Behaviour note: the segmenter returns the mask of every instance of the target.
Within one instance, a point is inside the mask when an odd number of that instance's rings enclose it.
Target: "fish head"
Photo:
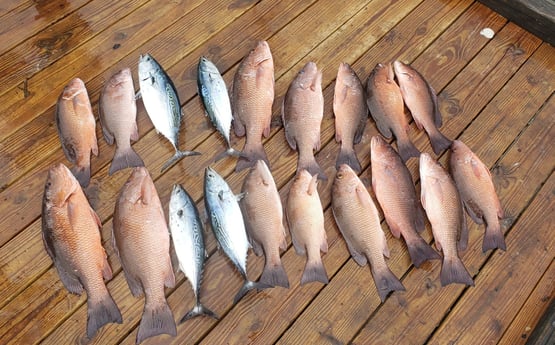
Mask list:
[[[406,82],[413,82],[415,78],[414,73],[415,73],[413,69],[408,65],[403,63],[403,62],[396,60],[393,64],[394,73],[397,78],[401,82],[405,81]]]
[[[58,163],[49,169],[45,185],[44,197],[46,201],[57,207],[60,207],[64,205],[72,194],[76,192],[80,187],[79,183],[72,173],[64,164]]]
[[[315,91],[321,89],[321,85],[322,73],[318,69],[316,63],[312,62],[308,62],[298,73],[293,83],[297,87],[303,89],[309,89]]]
[[[264,184],[266,184],[273,179],[270,170],[264,161],[265,160],[257,160],[251,171],[256,171],[256,174],[260,177]]]
[[[139,59],[138,70],[139,80],[144,81],[151,78],[161,70],[160,66],[157,62],[151,55],[147,53],[148,54],[140,55]]]
[[[394,83],[394,74],[393,69],[391,63],[381,64],[383,63],[378,63],[375,67],[370,74],[368,78],[368,84],[372,83],[376,86],[380,84],[390,84]]]
[[[344,85],[352,89],[356,88],[358,80],[358,78],[355,73],[354,71],[348,63],[342,62],[339,67],[337,75],[336,84],[340,85]]]
[[[357,175],[348,164],[341,164],[338,169],[335,176],[332,189],[333,193],[338,195],[349,194],[354,192],[360,181]]]
[[[125,199],[125,200],[134,204],[140,201],[145,204],[149,203],[153,195],[157,195],[155,189],[155,188],[148,171],[145,167],[134,167],[130,176],[123,187],[120,193],[120,199]]]
[[[250,64],[254,66],[258,66],[264,63],[273,66],[273,58],[270,49],[269,45],[266,41],[262,40],[263,41],[258,41],[256,47],[252,50],[250,52],[247,58]]]
[[[201,56],[199,59],[198,68],[199,74],[202,73],[215,74],[219,74],[219,71],[214,63],[204,56]]]
[[[171,195],[169,205],[169,213],[177,215],[180,218],[185,210],[193,207],[193,201],[185,189],[179,184],[174,184]]]
[[[429,153],[421,153],[419,161],[419,167],[420,177],[423,182],[427,179],[444,180],[448,176],[445,170],[441,164],[436,160],[431,157]]]
[[[132,79],[131,70],[128,68],[124,68],[113,75],[110,79],[108,83],[109,87],[121,87],[126,84],[130,82],[131,82],[132,85]]]
[[[290,188],[290,193],[299,194],[312,194],[317,187],[317,174],[313,176],[305,169],[301,169],[303,170],[298,171],[293,180],[292,184]]]
[[[83,94],[88,98],[88,95],[85,86],[84,82],[80,79],[78,78],[74,78],[66,85],[61,96],[62,99],[67,100],[72,100],[76,99],[77,96]]]
[[[391,156],[396,153],[392,147],[388,142],[384,140],[382,136],[376,135],[371,138],[371,157],[373,161],[378,161],[387,160],[391,159]]]
[[[225,181],[215,170],[210,167],[205,168],[204,183],[205,193],[218,193],[226,188],[223,187],[227,185]]]

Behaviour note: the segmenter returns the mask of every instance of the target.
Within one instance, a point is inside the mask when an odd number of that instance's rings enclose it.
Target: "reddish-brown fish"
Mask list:
[[[482,224],[486,221],[486,228],[482,248],[484,253],[490,249],[499,248],[506,251],[506,246],[499,219],[504,217],[504,213],[494,187],[489,169],[481,161],[462,141],[455,140],[451,147],[450,168],[454,179],[468,213],[477,224]]]
[[[244,181],[242,188],[243,198],[239,201],[248,237],[256,255],[265,255],[265,267],[258,282],[269,285],[289,288],[289,282],[280,257],[280,250],[286,250],[287,246],[285,230],[283,223],[283,210],[279,194],[273,178],[269,169],[263,160],[258,160],[249,172]]]
[[[145,166],[143,161],[133,149],[130,144],[130,140],[137,141],[139,137],[136,121],[136,115],[137,111],[136,107],[134,87],[131,72],[129,68],[125,68],[113,75],[106,83],[101,94],[99,104],[99,116],[103,134],[107,143],[111,145],[116,141],[116,150],[109,171],[110,175],[119,170],[131,167]]]
[[[402,95],[400,90],[394,79],[394,74],[393,69],[390,63],[384,65],[380,63],[373,70],[367,80],[367,104],[371,115],[375,122],[380,133],[387,138],[391,138],[392,134],[395,136],[400,156],[405,161],[412,157],[419,157],[419,150],[414,146],[409,137],[409,126],[407,118],[404,113],[404,105]]]
[[[82,187],[88,186],[90,179],[90,157],[91,151],[96,157],[98,154],[98,150],[96,134],[95,130],[96,124],[87,91],[85,85],[81,79],[75,78],[65,87],[58,100],[55,115],[57,127],[63,150],[67,159],[76,166],[71,169]]]
[[[319,151],[320,147],[320,130],[323,113],[324,103],[321,85],[322,73],[317,68],[315,62],[308,62],[297,75],[290,85],[285,96],[282,111],[282,117],[286,138],[291,148],[299,152],[297,167],[297,173],[303,169],[308,170],[311,175],[318,174],[319,179],[326,179],[324,172],[316,161],[314,155],[313,150]]]
[[[442,134],[438,129],[442,124],[441,114],[439,109],[437,95],[435,91],[418,71],[410,66],[396,60],[393,65],[396,78],[398,82],[405,105],[409,109],[416,124],[419,129],[424,128],[430,139],[433,150],[436,154],[439,154],[451,145],[451,141]]]
[[[389,251],[384,233],[381,227],[379,213],[369,193],[354,171],[348,165],[342,164],[336,174],[332,189],[332,211],[337,224],[346,242],[352,257],[360,266],[366,265],[369,260],[372,274],[380,299],[383,303],[390,291],[405,291],[404,286],[387,266],[384,256],[389,257]]]
[[[420,157],[421,201],[430,222],[437,249],[443,252],[443,261],[440,276],[442,286],[454,283],[459,283],[469,285],[474,285],[473,279],[468,272],[458,254],[458,249],[464,250],[467,244],[468,236],[462,203],[454,182],[446,170],[427,153],[422,153]]]
[[[397,239],[402,235],[407,245],[409,254],[414,265],[418,268],[424,261],[435,259],[442,259],[439,255],[418,233],[425,229],[424,213],[416,194],[415,187],[410,172],[394,149],[380,136],[374,136],[371,140],[371,153],[372,187],[383,212],[391,232]]]
[[[301,285],[314,281],[318,281],[327,284],[328,280],[327,274],[320,255],[320,251],[327,253],[328,249],[327,238],[324,226],[324,216],[322,207],[317,188],[317,175],[312,176],[307,170],[303,169],[296,175],[290,188],[286,205],[286,212],[288,224],[292,239],[292,242],[298,255],[307,255],[307,260],[301,280]]]
[[[120,192],[115,208],[113,222],[113,235],[114,245],[119,256],[129,288],[134,296],[145,294],[145,304],[136,340],[137,344],[146,338],[161,334],[176,335],[176,327],[172,312],[167,303],[164,292],[164,286],[172,288],[175,284],[175,279],[170,258],[169,250],[170,246],[169,232],[160,201],[152,180],[146,168],[142,167],[136,167]]]
[[[368,116],[368,111],[365,99],[365,94],[360,80],[349,64],[341,62],[337,75],[334,93],[333,105],[333,109],[335,117],[335,137],[336,141],[341,143],[341,147],[336,162],[336,170],[342,164],[347,164],[357,172],[362,170],[354,149],[354,144],[358,144],[361,141]]]
[[[84,289],[87,293],[87,338],[92,339],[98,330],[107,323],[115,322],[122,323],[122,317],[118,308],[107,289],[103,279],[112,279],[112,272],[105,251],[102,246],[100,233],[101,225],[100,219],[90,206],[78,182],[66,166],[60,163],[50,168],[46,182],[42,208],[42,235],[46,251],[52,259],[62,282],[69,292],[80,295]]]
[[[262,159],[269,167],[269,162],[262,143],[262,135],[267,138],[270,133],[270,127],[272,112],[272,106],[274,98],[274,67],[272,55],[267,41],[259,41],[256,46],[242,61],[234,77],[232,88],[232,99],[234,131],[237,136],[246,136],[246,142],[242,151],[244,155],[239,158],[235,171],[239,171],[254,166],[257,160]]]

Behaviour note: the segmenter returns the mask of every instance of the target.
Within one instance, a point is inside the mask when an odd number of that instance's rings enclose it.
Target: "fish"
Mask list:
[[[361,81],[348,63],[341,63],[338,70],[334,92],[333,105],[333,109],[335,117],[335,141],[342,144],[336,162],[336,170],[342,164],[348,164],[357,173],[362,170],[354,149],[354,144],[360,143],[365,128],[368,115],[368,110],[365,99],[366,97]]]
[[[329,282],[327,273],[319,252],[328,253],[328,248],[327,237],[324,224],[324,215],[317,187],[318,180],[316,175],[311,175],[306,169],[302,169],[295,177],[290,187],[285,208],[287,221],[291,235],[293,245],[298,255],[306,255],[307,259],[301,279],[301,285],[311,282],[316,281],[326,284]]]
[[[175,286],[175,278],[170,257],[170,243],[169,232],[164,213],[158,194],[148,171],[145,167],[134,167],[130,176],[122,188],[117,199],[114,212],[112,237],[115,250],[120,260],[127,282],[132,294],[136,297],[145,294],[145,303],[136,339],[137,344],[141,343],[144,339],[161,334],[176,336],[176,326],[172,312],[166,300],[164,286],[171,288]]]
[[[423,76],[414,68],[400,61],[394,61],[393,66],[395,75],[405,104],[410,111],[413,118],[417,126],[420,130],[424,129],[428,135],[431,142],[432,148],[435,154],[438,155],[444,150],[450,147],[451,141],[440,132],[438,128],[442,126],[442,120],[441,113],[439,109],[438,100],[436,92]]]
[[[129,68],[124,68],[113,75],[105,84],[100,96],[99,105],[99,117],[103,135],[108,145],[113,145],[115,140],[116,146],[116,150],[109,169],[110,176],[117,171],[131,167],[145,166],[143,161],[130,144],[130,140],[137,141],[139,136],[136,120],[136,115],[137,111],[135,97],[132,75]]]
[[[441,259],[440,255],[418,234],[425,229],[424,211],[417,196],[415,188],[410,172],[398,154],[380,135],[371,137],[371,167],[372,187],[377,200],[383,211],[385,219],[393,236],[397,238],[403,237],[407,245],[408,252],[415,267],[420,267],[426,260]]]
[[[204,315],[209,316],[215,319],[220,319],[213,311],[205,307],[200,301],[199,295],[206,255],[203,225],[197,208],[194,201],[184,188],[178,184],[174,184],[169,204],[169,226],[174,247],[179,263],[180,270],[184,273],[191,285],[195,296],[195,306],[181,318],[181,323],[196,316]]]
[[[181,105],[177,91],[172,81],[158,62],[149,54],[140,55],[138,69],[140,90],[137,96],[142,98],[146,111],[157,132],[162,134],[165,138],[169,140],[175,150],[175,154],[162,166],[161,171],[165,170],[170,166],[186,156],[200,155],[200,152],[190,151],[181,151],[179,148],[179,133],[182,117]]]
[[[211,226],[213,232],[219,246],[237,269],[245,281],[233,300],[235,305],[250,289],[256,289],[260,290],[271,286],[258,282],[248,280],[246,267],[249,244],[241,211],[238,201],[242,195],[235,196],[226,181],[213,169],[208,166],[205,170],[204,183],[205,207]]]
[[[383,303],[390,291],[405,291],[405,287],[388,267],[384,257],[389,257],[389,251],[385,235],[381,227],[379,213],[368,191],[355,172],[346,164],[342,164],[336,173],[332,188],[332,212],[339,229],[347,244],[350,254],[358,265],[363,266],[369,262],[377,292]]]
[[[64,164],[58,163],[49,169],[44,191],[42,209],[42,238],[46,251],[53,261],[59,276],[66,289],[71,293],[79,295],[85,290],[87,294],[87,324],[86,331],[88,339],[92,339],[100,328],[109,323],[122,323],[122,317],[120,311],[104,283],[104,279],[108,280],[112,279],[112,270],[107,260],[107,256],[101,242],[100,230],[102,226],[99,217],[89,204],[76,178]]]
[[[231,125],[233,117],[229,95],[224,81],[218,69],[215,64],[202,55],[199,60],[197,79],[198,93],[204,106],[207,115],[220,134],[224,137],[227,147],[226,151],[216,156],[215,161],[220,159],[227,155],[239,157],[246,157],[242,152],[232,148],[230,138]]]
[[[251,167],[259,160],[263,160],[269,167],[270,165],[262,143],[262,136],[269,137],[272,112],[272,106],[274,99],[274,64],[269,45],[266,41],[259,41],[256,46],[242,61],[235,74],[231,90],[232,97],[233,125],[235,134],[239,137],[246,136],[246,140],[242,151],[245,155],[238,159],[235,171],[238,172]]]
[[[504,218],[504,212],[502,208],[493,183],[490,171],[484,163],[461,140],[454,140],[451,147],[450,166],[451,172],[464,204],[466,210],[476,224],[483,224],[485,220],[486,226],[482,248],[483,252],[496,248],[506,250],[506,246],[503,233],[501,230],[500,219]]]
[[[376,124],[378,129],[383,136],[389,139],[394,135],[397,141],[399,154],[405,163],[410,157],[419,157],[419,152],[409,138],[409,126],[408,121],[404,113],[404,105],[402,95],[398,85],[395,81],[393,69],[390,63],[384,64],[378,63],[368,77],[366,90],[367,94],[367,103],[370,113]]]
[[[318,174],[319,179],[328,179],[315,159],[313,150],[320,151],[320,129],[323,116],[324,100],[321,86],[322,72],[318,70],[317,65],[313,62],[308,62],[298,73],[288,88],[282,106],[282,120],[284,127],[286,139],[290,147],[294,150],[298,150],[297,172],[306,169],[311,175]]]
[[[78,78],[74,78],[65,87],[57,102],[55,114],[55,119],[58,133],[65,156],[71,163],[75,165],[71,170],[79,182],[82,187],[87,187],[90,181],[90,157],[91,153],[98,157],[98,147],[96,135],[96,122],[92,110],[87,90],[83,81]]]
[[[458,283],[473,286],[474,282],[459,256],[458,251],[466,249],[468,237],[465,218],[462,203],[454,181],[445,169],[427,153],[422,153],[419,162],[419,168],[421,183],[421,201],[431,225],[437,249],[443,252],[443,260],[440,275],[440,279],[442,286],[454,283]]]
[[[258,282],[268,285],[289,288],[289,283],[287,275],[280,258],[280,250],[286,250],[287,246],[285,229],[283,223],[283,211],[280,196],[270,170],[263,160],[258,160],[255,165],[251,168],[244,181],[241,192],[244,196],[239,202],[242,213],[248,238],[256,255],[260,256],[264,253],[265,259],[265,266]]]

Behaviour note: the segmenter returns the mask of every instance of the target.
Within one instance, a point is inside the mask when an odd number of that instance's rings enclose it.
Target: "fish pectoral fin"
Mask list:
[[[240,193],[235,196],[237,201],[239,201],[244,198],[247,194],[247,192],[244,192]]]
[[[76,275],[69,270],[66,270],[60,262],[56,259],[54,259],[54,263],[57,269],[59,277],[63,284],[69,292],[74,294],[81,295],[83,291],[83,286],[80,281],[77,275]]]
[[[95,211],[91,208],[89,206],[89,208],[91,215],[95,221],[98,226],[98,227],[100,231],[102,227],[102,223],[99,217]]]
[[[135,100],[142,98],[141,90],[139,89],[135,95]]]
[[[102,274],[104,279],[106,280],[110,280],[112,277],[112,271],[108,261],[106,254],[104,250],[104,257],[102,269]]]
[[[375,118],[375,122],[380,132],[385,138],[389,139],[392,137],[392,133],[390,128],[387,124],[382,121],[376,120]]]
[[[322,240],[320,244],[320,251],[324,253],[327,253],[328,251],[328,247],[327,236],[325,230],[325,228],[322,228],[322,234],[321,238]]]
[[[363,266],[367,264],[367,260],[366,256],[362,254],[355,250],[353,250],[351,246],[349,246],[349,250],[353,259],[358,265]]]
[[[476,203],[472,200],[466,200],[465,202],[464,200],[464,205],[467,212],[472,219],[476,224],[483,224],[483,214]]]
[[[300,243],[298,241],[293,232],[291,232],[291,236],[293,245],[297,254],[300,255],[305,255],[306,253],[305,247]]]

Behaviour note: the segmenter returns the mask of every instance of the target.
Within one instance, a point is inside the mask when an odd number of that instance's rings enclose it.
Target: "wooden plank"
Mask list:
[[[548,309],[542,317],[537,327],[532,334],[527,344],[532,345],[549,345],[555,343],[555,300],[552,301]]]
[[[2,18],[2,25],[0,29],[0,55],[11,49],[20,42],[42,30],[52,23],[57,21],[75,11],[88,2],[88,0],[82,0],[74,1],[70,4],[65,0],[53,0],[55,1],[33,2],[29,4],[25,4],[16,10],[6,13]]]
[[[553,261],[526,301],[524,305],[519,311],[499,341],[499,344],[523,344],[527,341],[534,343],[534,334],[541,328],[553,329],[553,326],[549,326],[549,322],[542,324],[542,316],[545,313],[553,312],[555,305],[554,291],[555,283],[555,261]]]
[[[402,301],[392,299],[385,302],[380,309],[380,316],[371,318],[354,340],[354,343],[363,343],[365,339],[373,339],[377,342],[397,343],[409,335],[414,343],[424,343],[463,290],[463,286],[450,286],[441,288],[437,280],[440,268],[439,263],[422,270],[413,270],[403,281],[407,289]],[[509,228],[515,221],[519,213],[527,206],[539,187],[552,172],[553,164],[546,159],[547,152],[543,148],[553,148],[553,121],[550,117],[555,106],[553,96],[549,104],[542,110],[535,121],[519,137],[517,141],[492,170],[495,184],[507,217],[504,222],[504,228]],[[470,244],[468,249],[463,254],[463,260],[471,273],[476,273],[488,256],[481,253],[482,228],[472,224],[470,228]],[[533,57],[516,73],[523,77],[530,76],[534,78],[544,73],[543,69],[537,67]],[[491,166],[503,151],[486,155],[482,146],[476,146],[478,153],[487,165]],[[547,54],[546,50],[541,48],[536,57]],[[521,85],[517,78],[510,81],[517,85]],[[471,289],[482,289],[479,284]],[[511,254],[510,246],[506,254]],[[519,162],[518,169],[513,165]],[[493,116],[487,113],[483,117]],[[494,255],[503,255],[497,251]],[[529,186],[523,189],[522,185]],[[509,134],[509,139],[514,136]]]
[[[87,42],[92,37],[146,3],[144,0],[131,1],[103,2],[94,1],[90,2],[56,22],[46,29],[40,31],[35,35],[23,41],[8,51],[0,55],[0,95],[15,87],[22,89],[28,87],[27,80],[35,74],[79,46]]]
[[[543,275],[555,257],[555,237],[552,232],[555,221],[555,173],[547,181],[538,194],[506,236],[506,241],[509,251],[500,255],[494,255],[491,260],[480,272],[476,280],[476,284],[480,289],[468,289],[457,303],[430,340],[428,344],[445,344],[455,341],[464,344],[486,344],[497,343],[512,320],[526,299],[532,292],[535,285]]]
[[[552,45],[555,45],[555,2],[547,0],[478,0],[507,18],[533,33]]]

